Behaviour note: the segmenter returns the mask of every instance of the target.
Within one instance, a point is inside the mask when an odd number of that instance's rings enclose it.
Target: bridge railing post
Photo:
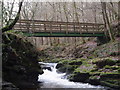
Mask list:
[[[66,23],[66,34],[68,34],[68,23]]]
[[[75,23],[73,23],[73,28],[75,34],[76,29],[75,28]]]
[[[79,26],[79,32],[81,35],[82,31],[81,33],[82,29],[80,23]]]
[[[93,34],[94,34],[96,30],[96,26],[95,25],[91,26],[93,27]]]
[[[46,33],[46,24],[44,24],[44,29]]]
[[[88,27],[89,26],[85,25],[86,31],[88,34]]]
[[[27,31],[30,32],[30,21],[26,22],[25,22],[27,27]]]
[[[60,33],[62,29],[61,28],[61,24],[59,24],[60,29]]]
[[[52,23],[50,23],[50,34],[52,34]]]
[[[100,26],[97,26],[97,31],[100,32]]]
[[[39,22],[39,32],[41,29],[41,24]]]
[[[34,19],[33,21],[32,19],[32,23],[29,24],[32,24],[32,30],[30,30],[31,33],[35,31]]]

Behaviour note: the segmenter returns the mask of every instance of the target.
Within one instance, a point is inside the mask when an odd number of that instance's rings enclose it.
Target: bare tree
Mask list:
[[[108,15],[106,11],[106,2],[101,2],[102,9],[103,13],[103,18],[106,26],[106,30],[107,29],[111,40],[112,40],[113,42],[114,38],[112,34],[112,31],[110,25],[109,18],[108,20]]]
[[[19,19],[20,13],[22,6],[23,1],[19,3],[19,9],[15,18],[10,24],[2,28],[2,32],[5,32],[11,30]]]

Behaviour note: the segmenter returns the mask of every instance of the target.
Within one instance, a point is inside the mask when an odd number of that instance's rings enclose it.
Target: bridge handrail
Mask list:
[[[14,27],[15,30],[20,31],[18,30],[23,31],[29,31],[31,30],[33,32],[51,32],[49,33],[56,32],[62,32],[60,31],[68,33],[68,32],[72,32],[87,33],[94,33],[92,34],[97,33],[103,33],[105,32],[104,28],[104,24],[96,23],[89,23],[73,22],[68,22],[54,21],[50,21],[34,20],[28,20],[22,19],[18,21]]]
[[[17,22],[25,23],[27,22],[31,23],[29,22],[33,23],[31,22],[38,23],[51,24],[51,23],[54,24],[72,24],[73,26],[73,24],[77,25],[81,24],[82,25],[87,25],[85,24],[90,25],[105,25],[101,23],[89,23],[75,22],[69,22],[55,21],[50,21],[36,20],[28,20],[22,19]]]

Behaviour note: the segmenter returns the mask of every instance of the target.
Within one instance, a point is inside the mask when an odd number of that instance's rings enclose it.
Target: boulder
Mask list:
[[[56,70],[57,69],[63,66],[63,64],[62,63],[58,63],[56,66]]]
[[[115,61],[111,59],[102,59],[104,60],[100,60],[93,63],[94,65],[95,63],[98,68],[102,68],[107,65],[111,66],[116,64],[116,61]]]
[[[51,67],[42,67],[42,69],[46,69],[50,71],[52,71]]]
[[[84,73],[76,72],[70,76],[69,79],[70,81],[79,82],[87,82],[90,76],[89,73]]]

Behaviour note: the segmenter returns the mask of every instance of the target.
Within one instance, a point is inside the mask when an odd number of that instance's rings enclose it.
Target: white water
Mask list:
[[[56,68],[55,68],[57,64],[55,63],[46,63],[46,65],[49,65],[51,67],[52,71],[47,70],[47,69],[42,71],[44,71],[44,74],[40,75],[39,76],[38,82],[39,81],[44,83],[42,84],[41,88],[103,88],[100,86],[94,86],[87,83],[86,84],[82,83],[78,83],[69,81],[65,78],[64,79],[65,73],[61,73],[61,74],[56,72]]]

